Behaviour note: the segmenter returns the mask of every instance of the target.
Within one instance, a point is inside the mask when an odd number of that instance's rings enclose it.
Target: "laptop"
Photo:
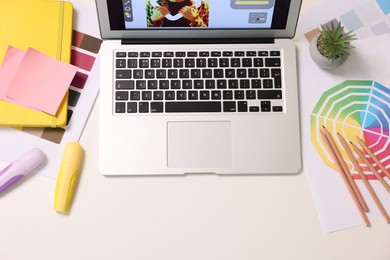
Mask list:
[[[293,40],[302,0],[114,0],[96,0],[101,35],[104,40],[100,53],[99,168],[103,175],[158,175],[211,174],[229,175],[254,174],[292,174],[300,171],[301,165],[298,94],[295,46]]]

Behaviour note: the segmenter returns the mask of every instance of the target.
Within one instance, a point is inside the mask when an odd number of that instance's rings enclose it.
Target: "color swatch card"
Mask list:
[[[30,48],[25,52],[11,47],[10,51],[14,54],[19,51],[19,54],[13,55],[6,54],[6,58],[4,61],[11,72],[12,73],[1,76],[0,81],[8,82],[10,86],[4,86],[6,89],[5,94],[7,101],[11,101],[22,106],[31,108],[51,114],[55,115],[62,101],[77,70],[75,66],[62,62],[38,51],[34,49]],[[12,58],[15,57],[15,61],[9,61],[8,57]]]
[[[298,43],[299,50],[304,51],[308,50],[308,46],[311,40],[320,30],[320,25],[324,25],[336,22],[341,22],[346,32],[350,31],[354,31],[358,39],[363,39],[390,33],[390,0],[347,0],[339,1],[333,0],[331,1],[326,1],[305,12],[302,13],[299,20],[295,39]]]
[[[373,37],[355,41],[356,50],[341,67],[331,71],[320,69],[313,61],[307,51],[299,56],[299,73],[303,152],[303,160],[313,195],[319,214],[324,232],[332,232],[364,224],[341,178],[333,158],[323,141],[320,131],[323,126],[327,128],[335,140],[346,162],[349,172],[353,178],[362,194],[369,208],[367,215],[371,222],[382,220],[381,214],[353,165],[349,160],[336,136],[340,134],[349,141],[357,145],[356,137],[363,139],[388,170],[390,166],[390,138],[389,134],[390,114],[390,53],[387,49],[390,44],[390,34]],[[386,210],[390,215],[390,194],[367,166],[360,161],[361,166],[366,176]],[[375,167],[381,176],[390,184],[390,181],[379,168],[376,164]]]

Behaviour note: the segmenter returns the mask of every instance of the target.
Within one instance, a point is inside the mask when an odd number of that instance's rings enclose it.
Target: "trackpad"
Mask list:
[[[223,121],[224,122],[167,122],[167,129],[168,167],[175,168],[224,168],[231,167],[232,158],[231,137],[231,123]]]

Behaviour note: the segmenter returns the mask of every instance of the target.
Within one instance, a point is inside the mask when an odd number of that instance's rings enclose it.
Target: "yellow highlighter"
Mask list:
[[[83,158],[83,150],[80,144],[76,142],[69,142],[65,147],[62,156],[61,163],[57,180],[56,187],[54,205],[54,210],[61,213],[67,213],[69,209],[73,196],[79,173],[79,171]]]

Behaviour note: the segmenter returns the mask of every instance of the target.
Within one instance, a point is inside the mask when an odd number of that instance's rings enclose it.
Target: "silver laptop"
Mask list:
[[[203,173],[226,174],[296,174],[301,168],[301,160],[298,103],[298,96],[295,46],[291,39],[294,35],[301,4],[300,0],[96,0],[101,33],[104,40],[100,54],[100,82],[99,169],[103,175],[170,175]]]

